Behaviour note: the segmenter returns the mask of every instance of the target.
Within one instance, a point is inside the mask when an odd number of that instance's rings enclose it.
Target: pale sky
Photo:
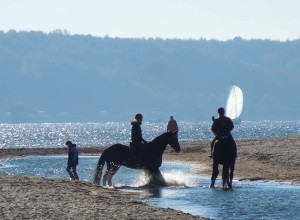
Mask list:
[[[166,38],[197,39],[203,38],[207,39],[226,40],[239,36],[245,39],[257,39],[288,40],[300,39],[300,0],[147,0],[35,0],[0,0],[0,30],[7,32],[8,30],[27,31],[37,31],[50,32],[57,29],[66,30],[73,34],[80,34],[98,36],[141,38],[157,37]]]

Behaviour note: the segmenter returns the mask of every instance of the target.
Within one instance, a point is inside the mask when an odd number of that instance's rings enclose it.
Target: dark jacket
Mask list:
[[[131,124],[132,125],[131,132],[131,144],[130,146],[134,147],[138,147],[142,145],[143,144],[147,143],[142,137],[141,124],[141,123],[136,121],[132,121]]]
[[[213,153],[213,146],[216,140],[221,137],[223,136],[227,136],[232,142],[232,144],[234,152],[235,157],[237,157],[237,148],[236,143],[230,132],[231,132],[234,127],[232,120],[228,117],[222,115],[217,119],[215,119],[212,125],[211,129],[216,136],[212,142],[211,146],[211,150]]]
[[[219,118],[215,119],[212,125],[211,129],[215,135],[220,137],[221,136],[227,135],[231,135],[230,133],[234,127],[232,120],[228,117],[224,116],[220,116]]]
[[[78,152],[76,146],[76,144],[73,144],[72,147],[68,148],[68,165],[78,165]]]

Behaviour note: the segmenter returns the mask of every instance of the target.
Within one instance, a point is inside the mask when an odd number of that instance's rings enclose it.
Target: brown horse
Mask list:
[[[112,177],[118,170],[121,166],[125,166],[129,168],[136,169],[143,169],[147,173],[150,178],[149,184],[164,186],[166,182],[161,173],[159,169],[162,163],[162,156],[168,144],[178,153],[180,152],[180,146],[178,140],[177,135],[171,132],[166,132],[147,144],[140,150],[131,149],[130,147],[120,144],[116,144],[111,146],[104,150],[104,151],[99,159],[94,176],[93,184],[100,185],[103,168],[106,162],[107,167],[106,171],[103,177],[103,187],[107,184],[112,187]]]
[[[233,172],[234,174],[236,155],[236,146],[233,139],[231,137],[227,136],[222,136],[224,137],[221,137],[216,141],[214,145],[213,160],[213,171],[211,179],[211,183],[210,187],[214,189],[215,183],[215,181],[219,173],[218,166],[219,164],[223,164],[222,178],[222,182],[223,188],[232,188]]]

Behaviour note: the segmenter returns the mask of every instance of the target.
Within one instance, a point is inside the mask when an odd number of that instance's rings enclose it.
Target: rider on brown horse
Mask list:
[[[225,112],[224,108],[220,107],[218,110],[219,118],[216,119],[215,120],[213,116],[213,123],[211,127],[211,129],[215,135],[216,135],[211,144],[211,156],[209,157],[212,157],[213,153],[213,149],[215,141],[219,139],[220,137],[227,136],[231,139],[232,143],[234,146],[235,152],[236,150],[236,144],[230,132],[233,130],[234,126],[232,121],[230,118],[225,116]]]
[[[216,136],[212,143],[213,172],[211,179],[211,188],[214,188],[215,181],[219,173],[218,166],[219,164],[223,164],[222,178],[223,182],[223,188],[229,187],[231,190],[232,186],[233,175],[235,167],[235,160],[237,155],[237,151],[236,144],[230,132],[234,127],[233,123],[231,119],[225,116],[225,112],[224,108],[218,108],[219,118],[215,119],[211,128]]]

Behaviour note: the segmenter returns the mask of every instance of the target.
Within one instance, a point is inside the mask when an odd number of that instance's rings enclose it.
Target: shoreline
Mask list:
[[[182,212],[182,211],[169,208],[163,208],[151,206],[146,203],[139,200],[136,192],[125,192],[112,188],[100,187],[84,181],[72,181],[65,179],[55,179],[40,177],[12,175],[0,174],[0,190],[1,194],[0,201],[0,219],[96,219],[135,219],[139,220],[146,219],[163,219],[204,220],[209,218],[203,217]],[[34,155],[67,155],[67,149],[61,148],[33,149],[0,149],[0,159],[4,159]],[[104,150],[103,146],[93,148],[78,148],[80,155],[99,155]]]
[[[292,136],[254,139],[248,140],[236,140],[237,145],[238,155],[235,168],[234,179],[243,180],[256,180],[280,182],[285,182],[295,184],[300,184],[300,173],[299,169],[300,165],[300,136]],[[180,141],[181,151],[178,155],[168,146],[163,156],[163,161],[187,163],[193,167],[193,174],[198,175],[211,176],[212,166],[212,160],[208,157],[210,150],[210,142],[206,141]],[[0,149],[0,159],[33,155],[67,155],[67,148],[22,148],[18,149]],[[79,155],[100,155],[106,147],[101,146],[99,147],[78,147]]]
[[[208,219],[198,216],[194,216],[174,209],[153,207],[143,202],[137,201],[135,193],[130,193],[108,188],[98,187],[86,182],[80,181],[72,181],[61,179],[49,179],[41,177],[34,177],[0,174],[0,187],[1,191],[0,206],[0,219],[28,218],[31,219],[59,219],[63,218],[70,219],[143,219],[147,218],[156,219]],[[237,140],[238,154],[234,178],[239,180],[270,181],[289,183],[299,185],[300,183],[300,136],[290,136],[286,137],[254,139],[252,140]],[[186,163],[192,166],[192,174],[206,176],[210,177],[212,169],[212,160],[208,156],[210,149],[210,142],[193,141],[195,142],[180,142],[182,150],[179,154],[175,153],[169,146],[163,156],[163,161]],[[67,148],[28,149],[23,148],[21,149],[0,149],[0,159],[33,155],[67,155]],[[100,155],[105,148],[103,147],[78,147],[80,155]]]
[[[133,193],[124,192],[112,189],[95,186],[90,183],[79,181],[72,181],[61,179],[54,179],[39,177],[34,177],[7,175],[0,174],[0,188],[1,192],[0,203],[0,219],[108,219],[143,219],[147,218],[156,219],[180,219],[193,220],[197,219],[201,220],[208,219],[198,216],[194,216],[184,212],[168,208],[160,208],[151,206],[146,203],[142,202],[136,200]]]

